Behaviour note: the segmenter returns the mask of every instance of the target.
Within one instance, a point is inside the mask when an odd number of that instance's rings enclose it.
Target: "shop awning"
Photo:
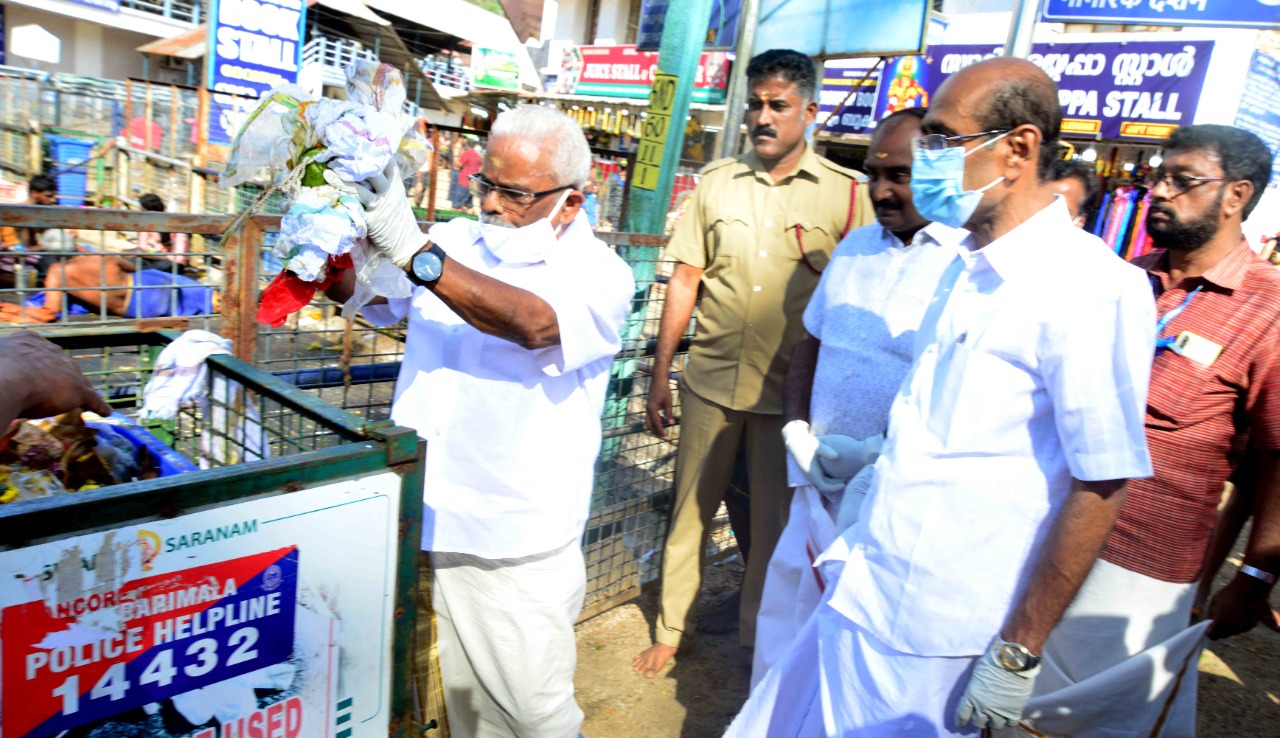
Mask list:
[[[205,56],[208,31],[208,24],[203,24],[185,33],[166,39],[159,39],[140,46],[136,50],[143,53],[181,58],[191,60]]]
[[[310,0],[307,7],[322,6],[337,12],[375,24],[389,27],[391,22],[374,13],[362,0]]]
[[[489,12],[464,0],[432,0],[428,2],[407,2],[403,0],[368,0],[368,5],[381,14],[388,14],[402,18],[420,26],[455,37],[475,46],[515,52],[523,48],[511,24],[506,18]]]

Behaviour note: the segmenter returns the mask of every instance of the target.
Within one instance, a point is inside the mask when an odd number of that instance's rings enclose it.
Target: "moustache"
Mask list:
[[[1157,214],[1162,214],[1166,216],[1171,220],[1177,220],[1176,214],[1171,206],[1164,204],[1152,204],[1148,211],[1148,217]]]
[[[754,137],[777,137],[777,133],[775,129],[767,126],[757,126],[752,131],[751,135]]]

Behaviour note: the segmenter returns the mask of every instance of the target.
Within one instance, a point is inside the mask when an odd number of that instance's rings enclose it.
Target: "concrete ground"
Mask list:
[[[721,735],[745,699],[749,682],[749,664],[735,634],[716,636],[700,634],[692,650],[680,655],[652,681],[631,672],[632,656],[649,645],[657,609],[656,593],[651,591],[638,599],[578,625],[577,698],[586,716],[582,733],[588,738],[635,738],[639,736],[710,738]],[[1256,738],[1280,736],[1280,634],[1257,627],[1249,633],[1208,646],[1200,660],[1198,734],[1202,738]],[[703,595],[704,606],[732,588],[742,569],[736,559],[710,570]],[[1239,564],[1238,551],[1216,580],[1221,587]],[[1272,604],[1280,609],[1280,589]]]

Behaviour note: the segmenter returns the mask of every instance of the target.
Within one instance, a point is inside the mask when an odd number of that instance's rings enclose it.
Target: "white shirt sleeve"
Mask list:
[[[396,324],[408,316],[412,298],[388,298],[386,304],[366,305],[359,311],[372,325],[381,327]]]
[[[1154,344],[1155,308],[1150,288],[1140,279],[1127,279],[1119,295],[1073,300],[1043,337],[1041,351],[1046,387],[1052,399],[1056,425],[1072,476],[1082,481],[1094,481],[1149,477],[1153,472],[1146,444],[1145,424],[1146,404]]]
[[[615,255],[609,252],[607,260],[600,260],[600,269],[585,273],[579,271],[573,274],[573,283],[540,296],[551,306],[556,315],[560,338],[559,346],[543,351],[540,361],[543,371],[552,376],[571,373],[598,360],[613,357],[621,349],[623,329],[635,290],[635,283],[629,267]]]

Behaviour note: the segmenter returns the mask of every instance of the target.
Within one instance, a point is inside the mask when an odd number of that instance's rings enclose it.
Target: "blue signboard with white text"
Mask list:
[[[1280,187],[1280,112],[1275,101],[1280,100],[1280,34],[1264,34],[1254,52],[1246,75],[1245,86],[1234,123],[1238,127],[1252,132],[1259,136],[1273,152],[1273,164],[1270,182],[1272,186]]]
[[[1106,23],[1137,25],[1212,26],[1250,28],[1280,28],[1280,0],[1045,0],[1043,20],[1051,22]]]
[[[206,86],[213,91],[255,98],[279,85],[296,83],[301,62],[306,6],[304,0],[213,0],[210,12],[208,51],[206,58]]]

